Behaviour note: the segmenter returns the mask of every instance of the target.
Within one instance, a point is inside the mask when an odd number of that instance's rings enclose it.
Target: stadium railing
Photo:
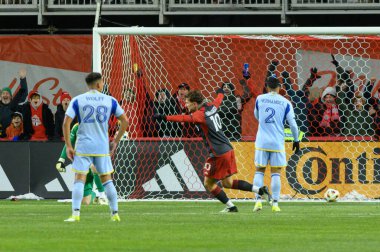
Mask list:
[[[290,6],[292,11],[299,10],[327,10],[330,12],[339,13],[343,13],[343,11],[352,10],[360,11],[363,10],[380,10],[380,0],[291,0]]]
[[[286,22],[286,16],[308,14],[314,15],[323,14],[380,14],[380,0],[103,0],[102,14],[107,15],[159,15],[163,16],[178,15],[225,15],[229,14],[240,15],[280,15],[283,23]],[[96,0],[0,0],[0,15],[6,16],[23,15],[35,15],[39,17],[38,22],[41,25],[44,16],[61,15],[93,15],[96,8]]]

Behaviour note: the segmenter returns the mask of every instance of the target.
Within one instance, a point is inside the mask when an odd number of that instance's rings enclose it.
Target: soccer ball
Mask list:
[[[337,201],[337,198],[338,200],[340,194],[338,190],[332,189],[331,188],[329,189],[325,192],[324,197],[327,202],[333,202]]]

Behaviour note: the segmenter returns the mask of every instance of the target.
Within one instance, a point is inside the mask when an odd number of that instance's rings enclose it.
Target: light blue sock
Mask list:
[[[278,173],[272,173],[271,178],[271,187],[273,200],[278,202],[280,197],[281,185],[280,174]]]
[[[253,182],[253,185],[258,187],[259,188],[263,186],[264,182],[264,174],[265,173],[256,171]],[[256,195],[256,199],[261,199],[261,198],[257,193]]]
[[[76,180],[74,183],[73,189],[72,192],[72,209],[73,211],[77,209],[80,210],[81,204],[83,198],[84,190],[84,182],[80,180]]]
[[[103,183],[103,185],[104,189],[108,199],[110,208],[112,212],[117,212],[118,210],[117,192],[112,180],[109,180]]]

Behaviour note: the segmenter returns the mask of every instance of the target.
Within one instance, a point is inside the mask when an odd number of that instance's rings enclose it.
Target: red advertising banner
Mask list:
[[[19,81],[18,76],[19,69],[24,68],[27,72],[26,76],[28,85],[28,91],[37,90],[42,94],[45,103],[49,104],[51,109],[55,112],[55,107],[59,102],[59,98],[62,91],[68,91],[73,97],[87,90],[84,80],[85,75],[91,71],[92,43],[92,36],[2,36],[0,39],[0,74],[2,81],[0,88],[9,87],[12,89],[13,93],[17,91]]]

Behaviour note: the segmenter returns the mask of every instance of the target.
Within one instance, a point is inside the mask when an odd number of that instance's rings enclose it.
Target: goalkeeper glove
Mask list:
[[[65,163],[64,165],[65,159],[61,158],[59,158],[58,162],[56,164],[56,169],[60,172],[66,172]]]
[[[300,149],[300,145],[299,142],[293,142],[293,148],[292,148],[295,154],[297,154],[298,153]]]

